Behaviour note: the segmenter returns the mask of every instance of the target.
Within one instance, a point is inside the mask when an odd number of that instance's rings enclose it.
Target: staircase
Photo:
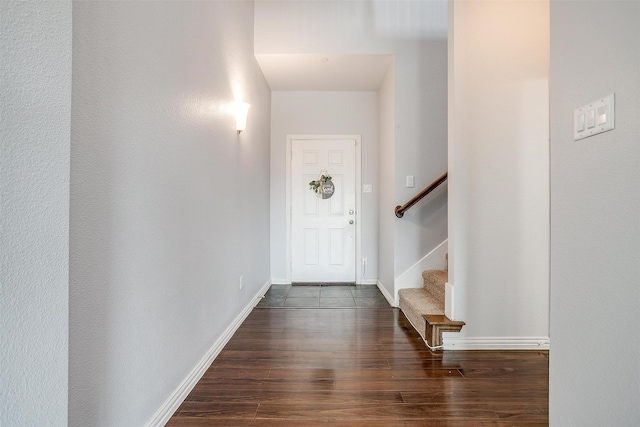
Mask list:
[[[448,279],[448,272],[443,270],[430,270],[422,272],[423,282],[423,288],[406,288],[398,291],[399,301],[399,307],[417,331],[425,341],[430,349],[440,349],[442,345],[442,332],[459,332],[465,323],[461,321],[454,321],[447,318],[444,313],[445,300],[445,284]]]

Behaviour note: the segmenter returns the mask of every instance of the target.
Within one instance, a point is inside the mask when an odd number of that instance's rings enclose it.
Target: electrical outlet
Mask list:
[[[242,290],[243,288],[243,276],[241,275],[239,279],[239,289]]]

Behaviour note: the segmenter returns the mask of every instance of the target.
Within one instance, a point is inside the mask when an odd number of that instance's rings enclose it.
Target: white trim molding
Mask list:
[[[452,320],[456,320],[455,318],[454,303],[455,299],[454,296],[455,287],[450,283],[448,281],[445,285],[445,314],[448,318]]]
[[[292,283],[291,228],[291,197],[292,144],[294,140],[342,140],[351,139],[355,140],[355,154],[356,158],[355,173],[355,182],[356,210],[355,214],[356,228],[355,259],[356,283],[361,283],[362,273],[362,264],[357,260],[361,260],[361,237],[362,233],[361,226],[362,170],[362,135],[308,135],[290,134],[286,136],[286,165],[285,172],[286,176],[285,191],[285,213],[286,225],[285,236],[286,240],[285,257],[286,266],[285,271],[286,278],[285,282]]]
[[[268,280],[249,303],[213,344],[203,357],[180,384],[146,424],[145,427],[160,427],[165,425],[193,389],[233,335],[266,293],[272,284]]]
[[[390,305],[394,307],[397,307],[397,303],[391,295],[381,283],[378,279],[376,282],[378,288],[385,298]]]
[[[549,337],[480,337],[468,338],[451,336],[447,336],[449,333],[443,333],[443,345],[445,350],[549,350]]]
[[[399,289],[408,288],[419,288],[423,286],[422,272],[426,270],[444,270],[446,265],[446,256],[448,249],[448,240],[445,240],[427,254],[395,279],[396,294]]]

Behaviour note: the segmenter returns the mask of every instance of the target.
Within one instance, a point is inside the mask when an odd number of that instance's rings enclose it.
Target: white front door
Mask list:
[[[292,140],[291,175],[291,242],[292,282],[355,282],[355,222],[356,196],[355,192],[356,144],[355,139],[335,140]],[[310,182],[318,179],[323,170],[331,177],[335,188],[332,197],[325,199],[310,189]]]

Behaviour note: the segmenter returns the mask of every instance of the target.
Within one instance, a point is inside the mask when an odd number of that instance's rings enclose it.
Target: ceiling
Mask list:
[[[256,58],[263,72],[272,91],[377,91],[383,80],[389,66],[393,61],[393,55],[359,55],[317,54],[256,54]]]

